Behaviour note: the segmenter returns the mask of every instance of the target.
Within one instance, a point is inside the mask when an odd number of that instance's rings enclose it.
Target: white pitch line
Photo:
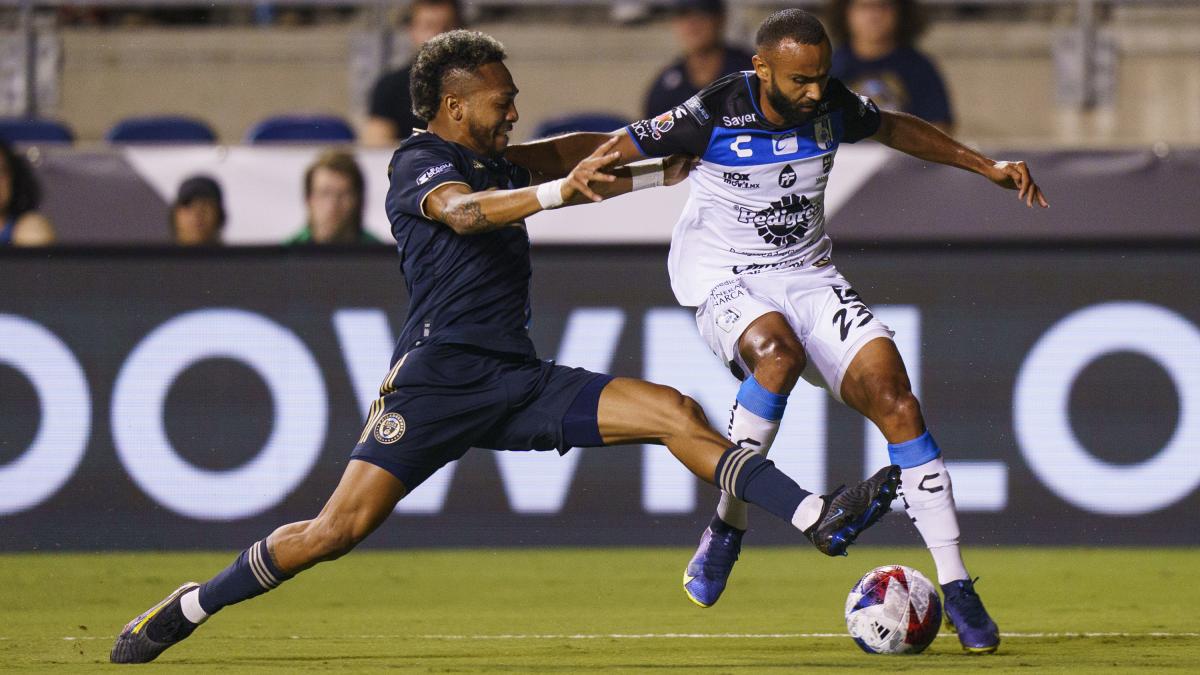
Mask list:
[[[436,634],[418,635],[402,634],[380,635],[337,635],[311,636],[291,635],[284,638],[276,638],[257,636],[224,636],[219,639],[269,640],[274,639],[311,640],[388,640],[409,639],[442,640],[633,640],[660,639],[823,639],[848,637],[845,633],[653,633],[631,634],[614,633],[606,634]],[[1032,639],[1081,638],[1200,638],[1200,632],[1004,632],[1000,635],[1005,638]],[[68,641],[113,640],[116,636],[64,636],[61,640]],[[15,638],[0,636],[0,640],[10,640]],[[943,638],[949,634],[939,635]]]

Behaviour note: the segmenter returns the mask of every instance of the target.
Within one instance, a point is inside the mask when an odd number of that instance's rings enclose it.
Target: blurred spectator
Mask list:
[[[16,154],[8,144],[0,140],[0,246],[40,246],[54,244],[55,232],[49,220],[37,211],[41,197],[40,187],[30,164],[23,156]]]
[[[362,215],[365,187],[363,175],[353,156],[346,151],[332,150],[324,153],[307,169],[304,180],[307,222],[303,229],[287,241],[288,245],[368,244],[381,243],[363,229]]]
[[[176,198],[170,210],[170,226],[173,242],[181,246],[218,246],[222,244],[222,232],[226,218],[221,189],[218,183],[209,176],[197,175],[188,178],[180,184]]]
[[[425,123],[413,114],[410,90],[411,62],[400,69],[383,75],[373,86],[369,103],[369,116],[361,134],[361,141],[365,146],[390,147],[411,135],[414,128],[424,129]],[[404,18],[414,56],[424,42],[441,33],[463,27],[461,9],[457,0],[413,0]]]
[[[880,107],[906,112],[917,116],[948,132],[952,131],[953,119],[944,82],[933,63],[913,46],[925,26],[916,0],[833,0],[828,23],[832,35],[839,45],[834,52],[831,74],[853,90],[874,100]]]
[[[723,0],[675,0],[671,5],[673,31],[683,51],[682,56],[658,74],[644,101],[644,118],[654,117],[680,104],[720,77],[733,72],[752,69],[752,53],[726,44],[723,37],[726,15]]]

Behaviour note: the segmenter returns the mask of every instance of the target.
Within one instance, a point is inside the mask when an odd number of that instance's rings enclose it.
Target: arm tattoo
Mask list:
[[[447,223],[457,232],[461,234],[474,234],[484,232],[495,228],[496,224],[489,221],[484,214],[480,205],[473,199],[465,199],[451,208],[446,210],[444,214]]]

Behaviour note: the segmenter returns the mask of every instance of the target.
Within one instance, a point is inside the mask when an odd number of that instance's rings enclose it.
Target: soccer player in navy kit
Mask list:
[[[390,368],[339,485],[316,519],[284,525],[244,551],[233,563],[203,585],[189,581],[125,626],[110,653],[113,663],[147,662],[191,634],[199,624],[224,607],[267,592],[306,568],[347,553],[387,518],[399,500],[443,466],[475,447],[515,450],[551,450],[645,442],[663,444],[694,474],[795,525],[824,553],[837,556],[888,509],[899,482],[899,467],[890,466],[851,488],[820,497],[802,489],[758,453],[732,444],[709,426],[698,404],[671,388],[629,378],[617,378],[538,360],[528,335],[530,259],[523,219],[539,211],[684,179],[694,160],[680,155],[648,168],[612,169],[615,139],[604,141],[566,171],[535,175],[501,157],[518,116],[514,102],[517,90],[505,65],[502,45],[481,33],[454,30],[424,44],[413,67],[413,99],[417,112],[429,121],[428,130],[404,141],[392,158],[387,208],[410,297],[409,312]]]
[[[634,123],[613,135],[622,162],[687,152],[703,159],[691,176],[691,195],[673,231],[669,263],[673,290],[681,305],[695,307],[701,337],[741,381],[729,427],[730,441],[765,454],[774,440],[790,391],[802,377],[871,419],[886,438],[891,461],[902,468],[902,496],[908,513],[933,556],[945,598],[946,616],[966,651],[989,654],[999,646],[999,632],[975,590],[959,551],[959,531],[951,482],[940,450],[928,430],[891,334],[832,264],[832,245],[824,229],[824,192],[839,144],[871,138],[912,156],[977,172],[1003,188],[1014,189],[1027,206],[1048,204],[1023,162],[996,162],[966,147],[914,116],[880,109],[830,76],[831,47],[822,24],[806,11],[791,9],[773,13],[758,28],[753,71],[729,74],[679,106],[656,117]],[[747,525],[745,505],[726,491],[684,575],[684,590],[695,603],[708,608],[720,598],[738,555]],[[574,161],[606,136],[598,134],[574,134],[511,148],[505,155],[519,164],[547,172]]]

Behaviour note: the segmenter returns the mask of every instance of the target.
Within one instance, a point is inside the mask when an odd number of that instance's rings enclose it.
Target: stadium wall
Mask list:
[[[406,303],[394,253],[385,249],[321,251],[246,248],[214,252],[112,249],[4,253],[0,293],[0,550],[238,548],[287,521],[315,515],[339,476],[389,360]],[[863,245],[838,254],[839,268],[894,330],[933,431],[950,459],[966,541],[976,544],[1195,545],[1200,512],[1200,246],[1102,245]],[[716,491],[686,474],[663,448],[628,447],[553,453],[496,453],[477,449],[415,491],[368,545],[387,547],[466,545],[690,544],[712,510]],[[570,364],[673,384],[701,401],[712,420],[722,426],[737,383],[698,340],[690,311],[676,307],[668,288],[663,246],[542,247],[535,249],[533,337],[543,355]],[[772,458],[814,491],[853,480],[886,461],[884,441],[864,420],[803,383],[793,394]],[[899,514],[866,537],[872,543],[915,543],[916,532]],[[795,543],[796,534],[763,514],[754,515],[756,543]]]

